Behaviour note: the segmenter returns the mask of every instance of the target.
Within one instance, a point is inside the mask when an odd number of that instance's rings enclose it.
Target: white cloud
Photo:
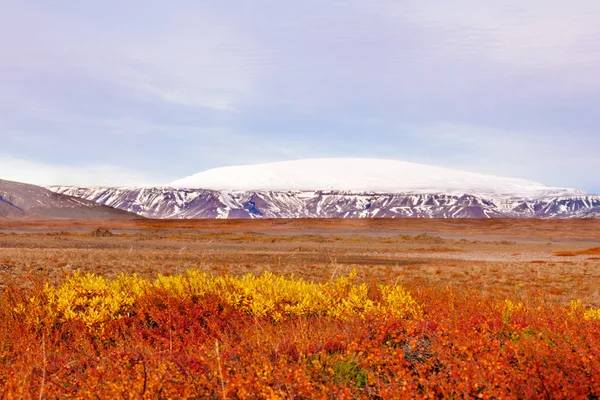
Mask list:
[[[115,166],[101,165],[73,166],[57,165],[0,155],[0,179],[8,180],[39,185],[71,185],[126,186],[156,184],[157,182],[145,174],[128,169]]]

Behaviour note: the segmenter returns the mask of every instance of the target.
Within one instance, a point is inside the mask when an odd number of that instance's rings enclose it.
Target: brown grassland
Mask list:
[[[597,398],[600,394],[600,220],[282,220],[74,221],[8,220],[0,220],[0,398],[457,398]]]

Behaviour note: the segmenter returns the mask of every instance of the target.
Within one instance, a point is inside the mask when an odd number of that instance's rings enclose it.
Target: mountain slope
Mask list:
[[[382,193],[359,193],[332,191],[219,191],[199,189],[154,188],[68,187],[50,187],[54,191],[86,199],[136,213],[151,218],[374,218],[561,218],[594,217],[600,208],[600,196],[569,196],[532,199],[512,198],[493,199],[481,196],[468,195]]]
[[[168,187],[119,188],[103,187],[50,187],[54,191],[78,197],[132,212],[151,218],[387,218],[500,218],[506,217],[565,218],[596,216],[600,207],[600,196],[586,196],[581,190],[549,187],[537,182],[472,173],[419,164],[390,160],[345,159],[316,159],[212,169],[174,182]]]
[[[537,182],[522,179],[508,178],[456,170],[422,164],[391,160],[359,158],[325,158],[240,166],[235,166],[212,169],[173,182],[168,185],[177,188],[223,190],[228,191],[336,191],[417,194],[477,195],[481,196],[534,198],[550,196],[583,195],[582,191],[574,189],[549,187]]]
[[[20,217],[31,218],[58,218],[81,219],[93,218],[112,219],[141,218],[127,211],[114,208],[87,200],[70,196],[65,194],[59,194],[38,186],[4,180],[0,180],[0,218],[16,218]]]

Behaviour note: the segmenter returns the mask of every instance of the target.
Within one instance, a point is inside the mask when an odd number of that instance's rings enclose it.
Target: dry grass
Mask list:
[[[275,219],[253,220],[27,220],[1,219],[0,230],[63,230],[68,231],[79,230],[86,233],[98,227],[109,229],[136,231],[165,231],[250,232],[295,232],[313,233],[317,232],[325,234],[366,232],[396,232],[409,238],[426,233],[435,235],[443,233],[473,235],[485,237],[496,236],[506,236],[507,241],[514,241],[514,237],[536,237],[548,239],[573,238],[583,238],[600,240],[600,219],[546,220],[524,219],[441,219],[437,220],[423,219]]]
[[[88,233],[99,226],[83,232],[80,224],[65,232],[45,233],[29,229],[22,233],[0,233],[0,284],[7,279],[33,273],[52,283],[59,283],[66,274],[78,270],[113,277],[120,273],[136,273],[143,277],[152,278],[159,274],[177,274],[191,268],[222,273],[241,274],[249,272],[257,274],[267,270],[286,275],[293,275],[314,281],[325,281],[335,274],[346,274],[353,269],[357,270],[361,279],[378,281],[401,280],[407,284],[474,289],[484,294],[509,293],[525,296],[546,291],[551,297],[564,304],[576,297],[591,305],[600,306],[600,257],[575,258],[565,261],[562,254],[591,255],[598,251],[594,240],[554,241],[550,244],[544,239],[532,241],[538,230],[526,232],[522,225],[517,228],[517,233],[528,233],[529,238],[523,241],[517,236],[499,238],[488,235],[467,236],[458,230],[447,237],[399,232],[365,231],[339,232],[328,226],[326,231],[296,231],[296,226],[271,223],[277,231],[259,232],[266,222],[238,224],[240,231],[230,230],[235,224],[225,221],[220,225],[210,220],[211,230],[165,230],[113,230],[114,236],[92,237]],[[441,222],[433,221],[431,226],[435,228]]]
[[[573,257],[583,255],[600,255],[600,247],[595,247],[597,248],[590,248],[582,250],[574,251],[559,251],[554,253],[555,256],[562,257]]]

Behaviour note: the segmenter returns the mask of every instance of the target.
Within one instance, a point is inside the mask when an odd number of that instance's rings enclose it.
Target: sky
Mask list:
[[[161,1],[145,0],[86,2],[71,0],[41,1],[0,1],[0,178],[39,184],[123,185],[163,184],[210,168],[306,158],[335,157],[372,157],[411,161],[484,173],[535,180],[553,186],[581,188],[589,193],[600,193],[600,4],[594,0],[411,1],[399,0],[198,1],[188,0]]]

